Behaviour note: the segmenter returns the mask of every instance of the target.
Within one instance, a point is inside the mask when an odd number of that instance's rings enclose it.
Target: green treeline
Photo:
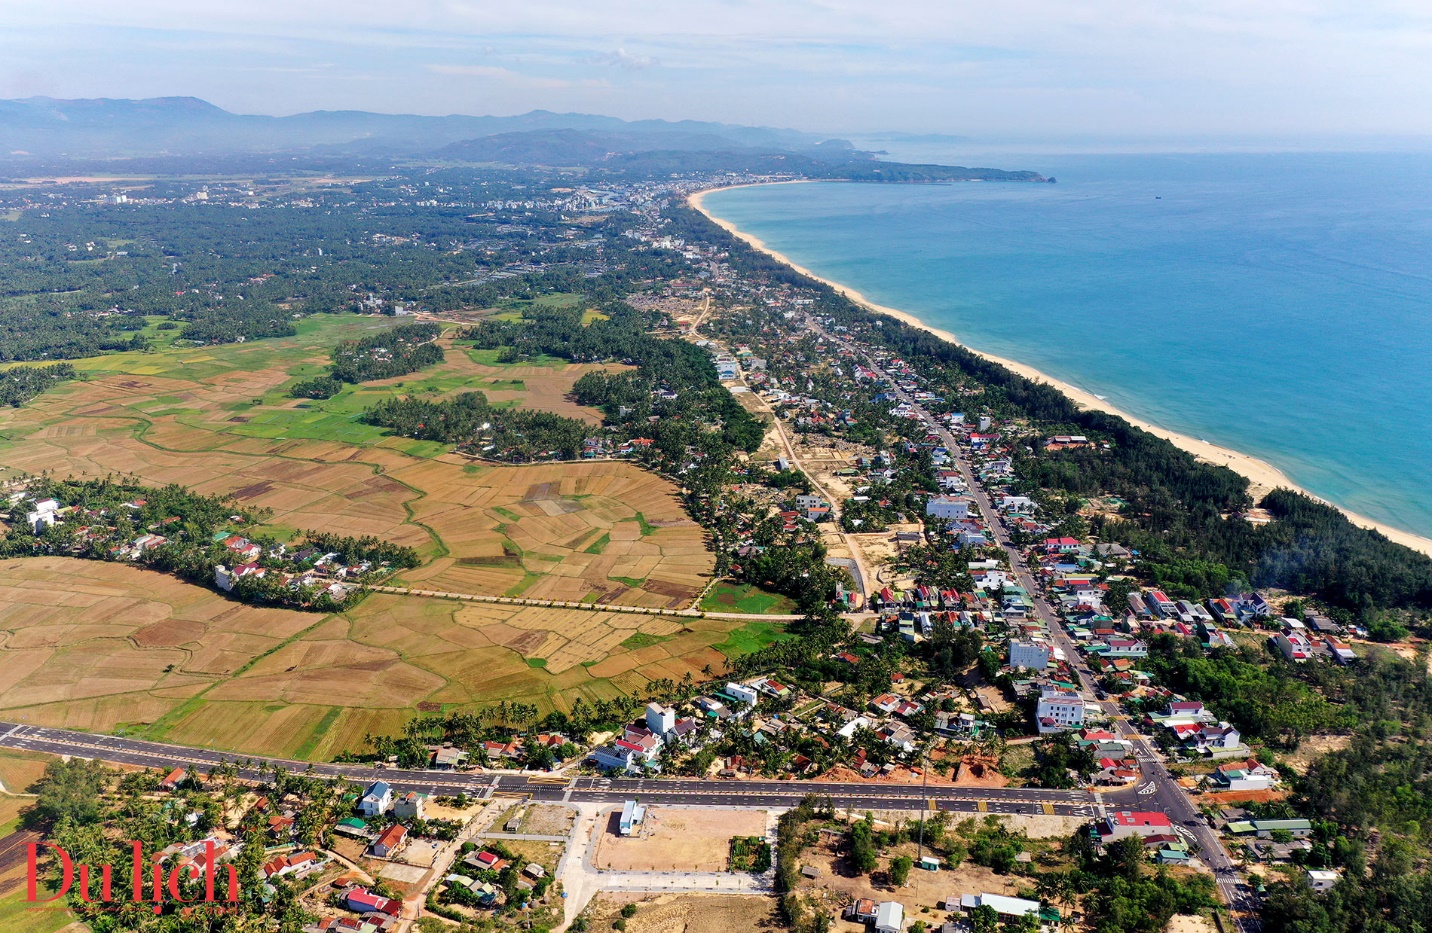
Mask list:
[[[17,408],[57,383],[74,379],[76,374],[74,368],[68,364],[55,364],[48,366],[18,366],[0,372],[0,405],[9,405]]]
[[[491,407],[482,391],[469,391],[441,401],[427,401],[410,396],[385,399],[364,412],[362,418],[367,423],[386,427],[405,437],[457,444],[462,451],[484,458],[516,463],[555,459],[570,460],[580,456],[591,429],[585,422],[542,411]]]
[[[432,342],[440,335],[440,326],[430,323],[409,323],[396,326],[377,334],[354,341],[341,341],[333,351],[332,379],[346,383],[360,383],[405,375],[444,360],[443,350]]]
[[[262,535],[243,539],[258,550],[243,555],[227,546],[231,528],[256,524],[262,516],[244,508],[231,498],[201,495],[174,484],[158,488],[110,478],[86,480],[39,478],[26,489],[30,501],[16,501],[7,515],[11,530],[0,540],[0,557],[59,556],[98,560],[133,562],[212,589],[216,585],[215,568],[250,562],[265,571],[236,578],[229,593],[241,601],[323,611],[340,609],[346,599],[327,591],[331,575],[339,570],[345,585],[358,585],[392,571],[419,565],[416,550],[369,536],[358,539],[314,531],[300,532],[295,543],[286,545]],[[33,526],[27,518],[33,503],[51,498],[60,503],[55,523]],[[321,558],[332,552],[338,560],[318,566]]]
[[[331,353],[332,365],[328,375],[302,381],[289,388],[290,397],[300,398],[327,399],[339,393],[344,383],[355,384],[406,375],[444,360],[443,350],[433,342],[441,333],[439,325],[429,323],[406,323],[358,340],[341,341]]]

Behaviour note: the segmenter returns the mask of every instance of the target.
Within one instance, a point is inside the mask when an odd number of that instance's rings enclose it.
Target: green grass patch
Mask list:
[[[632,520],[636,521],[639,525],[642,537],[649,536],[655,533],[657,529],[647,521],[641,512],[637,512]]]
[[[786,632],[783,624],[768,622],[752,622],[731,632],[726,640],[713,647],[729,658],[735,658],[753,653],[769,645],[796,637]]]
[[[704,611],[717,612],[733,612],[760,615],[772,614],[777,615],[797,613],[795,602],[785,596],[767,591],[753,585],[728,582],[723,581],[713,586],[703,599],[699,608]]]
[[[642,632],[637,632],[620,643],[620,647],[631,650],[638,649],[661,643],[674,636],[660,636]]]
[[[605,533],[585,549],[585,553],[597,555],[601,554],[604,549],[610,541],[610,534]]]
[[[503,596],[510,597],[517,597],[541,579],[542,575],[537,574],[527,571],[524,575],[523,579],[505,592]]]
[[[294,757],[301,760],[310,758],[321,740],[331,728],[343,712],[343,707],[333,707],[327,711],[323,717],[316,725],[310,735],[294,752]]]
[[[631,588],[640,588],[645,581],[644,578],[640,579],[627,577],[609,577],[609,579],[618,581]]]
[[[540,669],[545,669],[547,665],[547,659],[541,658],[525,658],[526,662],[529,668]]]

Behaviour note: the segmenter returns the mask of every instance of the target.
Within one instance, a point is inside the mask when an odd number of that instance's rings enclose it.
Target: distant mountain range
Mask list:
[[[435,156],[467,161],[538,161],[550,164],[586,164],[619,153],[655,151],[717,151],[738,149],[837,155],[843,161],[857,155],[851,144],[789,130],[694,121],[624,120],[605,116],[537,111],[510,117],[452,115],[439,117],[348,111],[318,111],[283,117],[235,114],[195,97],[168,97],[139,100],[105,99],[65,100],[37,97],[0,101],[0,156],[100,158],[308,151],[316,154],[378,156]]]

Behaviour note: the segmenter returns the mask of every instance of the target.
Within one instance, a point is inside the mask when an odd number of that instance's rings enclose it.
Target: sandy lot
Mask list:
[[[765,810],[731,810],[652,807],[648,812],[640,834],[624,838],[618,835],[619,810],[612,811],[606,821],[600,824],[594,863],[600,869],[646,871],[725,871],[727,864],[730,839],[735,836],[765,836],[767,815]]]
[[[608,929],[624,904],[636,902],[638,906],[637,913],[627,921],[626,933],[720,933],[781,928],[775,914],[776,902],[774,898],[753,896],[703,895],[665,895],[643,898],[624,897],[613,894],[600,894],[591,906],[589,912],[594,921],[590,929],[601,930]]]
[[[1284,757],[1283,762],[1301,774],[1318,758],[1333,751],[1338,751],[1349,747],[1352,741],[1352,735],[1325,735],[1309,737],[1302,742],[1294,753]]]

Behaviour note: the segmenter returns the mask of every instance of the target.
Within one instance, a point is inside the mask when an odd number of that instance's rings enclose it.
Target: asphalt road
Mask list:
[[[469,773],[265,759],[266,771],[276,764],[292,772],[303,772],[365,784],[381,778],[399,792],[414,791],[434,795],[466,795],[484,798],[497,794],[520,794],[544,801],[617,803],[634,798],[671,805],[746,807],[791,807],[810,794],[826,795],[837,808],[879,810],[948,810],[952,812],[1067,816],[1091,819],[1101,811],[1098,799],[1087,792],[1033,789],[897,786],[858,783],[577,777],[565,779],[542,775]],[[206,770],[224,761],[244,761],[243,756],[202,749],[0,721],[0,746],[166,770],[182,766]],[[258,759],[239,773],[247,779],[261,780]]]

